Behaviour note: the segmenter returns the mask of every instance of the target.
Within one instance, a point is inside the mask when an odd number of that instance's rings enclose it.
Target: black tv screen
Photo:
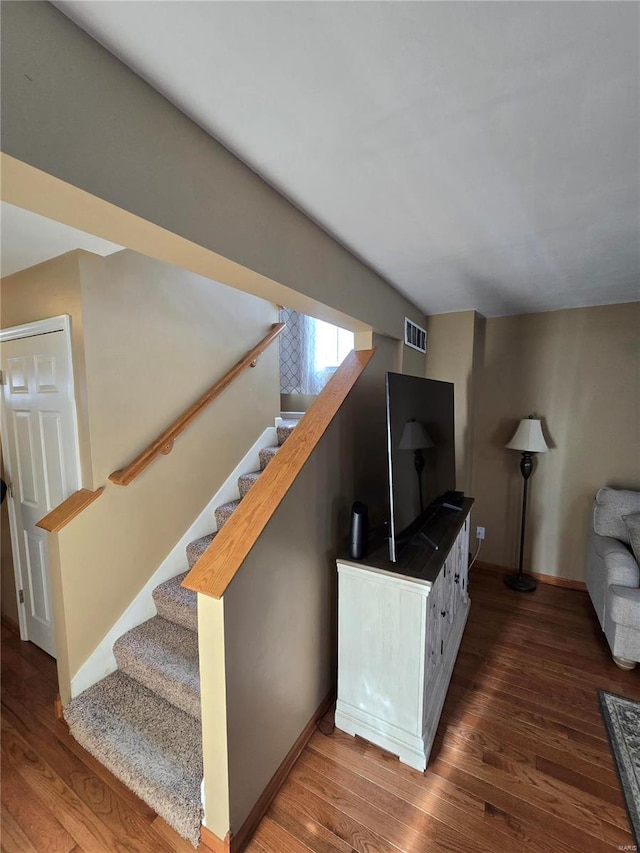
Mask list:
[[[454,385],[450,383],[394,373],[386,373],[387,431],[390,495],[390,534],[389,541],[390,559],[395,562],[402,547],[410,539],[410,535],[418,531],[422,522],[426,524],[440,497],[446,492],[455,490]],[[416,468],[416,457],[424,466],[419,477]]]

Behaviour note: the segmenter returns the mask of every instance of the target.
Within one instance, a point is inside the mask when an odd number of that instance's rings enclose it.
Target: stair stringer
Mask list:
[[[237,479],[242,475],[256,470],[259,466],[259,451],[277,443],[276,426],[266,429],[248,451],[181,538],[171,550],[160,565],[106,635],[71,679],[71,699],[118,669],[112,646],[122,635],[156,615],[152,592],[158,585],[187,570],[186,546],[194,540],[215,531],[214,509],[221,504],[236,499],[238,495]],[[276,423],[282,419],[277,418]]]

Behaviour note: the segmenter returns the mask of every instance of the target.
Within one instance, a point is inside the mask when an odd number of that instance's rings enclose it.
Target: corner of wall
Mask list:
[[[203,803],[205,816],[204,824],[214,835],[221,839],[225,838],[230,830],[230,804],[229,759],[227,723],[227,701],[224,599],[214,599],[198,593],[198,639],[201,664],[200,668],[201,676],[204,791]]]
[[[65,611],[65,596],[61,565],[58,534],[47,534],[48,562],[53,611],[55,615],[55,626],[56,660],[59,690],[63,706],[67,704],[72,697],[71,684],[71,673],[67,637]]]
[[[457,487],[469,494],[471,488],[475,374],[474,348],[477,312],[471,310],[460,312],[427,316],[427,349],[425,373],[427,378],[454,383],[455,399],[456,453],[456,471]]]

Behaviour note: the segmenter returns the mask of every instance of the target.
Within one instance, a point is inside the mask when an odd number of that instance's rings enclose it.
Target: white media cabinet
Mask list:
[[[429,528],[429,534],[439,546],[437,552],[422,544],[408,544],[397,563],[391,563],[380,550],[362,560],[338,559],[338,693],[335,722],[337,728],[352,735],[358,735],[398,756],[405,763],[421,771],[425,770],[469,611],[468,580],[470,510],[474,499],[466,499],[460,512],[443,509]]]

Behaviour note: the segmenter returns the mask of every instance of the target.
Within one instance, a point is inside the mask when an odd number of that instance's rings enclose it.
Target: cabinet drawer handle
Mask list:
[[[444,617],[446,616],[446,611],[442,610],[441,612],[441,616]]]

